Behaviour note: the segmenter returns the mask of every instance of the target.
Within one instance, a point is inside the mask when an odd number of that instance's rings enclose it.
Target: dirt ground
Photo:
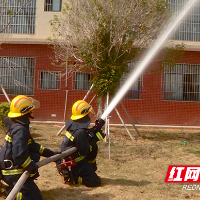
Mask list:
[[[62,179],[56,170],[55,163],[51,163],[39,168],[40,177],[35,181],[41,191],[44,200],[119,200],[124,199],[139,200],[162,200],[200,199],[200,190],[183,190],[183,184],[177,183],[165,183],[165,178],[169,165],[200,165],[200,147],[199,143],[200,139],[200,130],[196,129],[186,129],[146,128],[139,127],[138,129],[143,137],[140,137],[133,128],[128,128],[135,140],[131,139],[124,127],[110,127],[110,140],[99,142],[99,153],[97,159],[98,168],[97,173],[101,178],[102,186],[95,188],[90,188],[80,185],[71,185],[63,184]],[[48,124],[37,124],[33,123],[31,132],[36,142],[55,151],[60,150],[60,146],[63,138],[64,132],[58,137],[57,134],[62,125]],[[0,144],[2,146],[5,133],[0,131]],[[194,185],[200,185],[199,182]],[[186,140],[186,145],[183,144]],[[2,196],[0,199],[4,199]]]

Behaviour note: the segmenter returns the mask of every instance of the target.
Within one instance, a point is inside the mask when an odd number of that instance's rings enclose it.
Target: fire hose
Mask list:
[[[36,163],[38,167],[41,167],[51,162],[53,162],[57,160],[65,157],[68,156],[77,151],[77,148],[75,147],[73,147],[59,154],[57,154],[48,158],[42,160]],[[27,171],[25,171],[21,176],[9,194],[6,199],[7,200],[13,200],[15,199],[17,194],[21,189],[25,182],[28,178],[30,175],[31,174]]]
[[[31,174],[27,171],[25,171],[21,176],[13,188],[8,196],[7,196],[6,200],[14,200],[17,194],[21,189],[23,185],[27,179],[30,175]],[[60,154],[55,155],[48,158],[42,160],[36,163],[39,166],[37,167],[41,167],[49,163],[65,157],[68,156],[77,151],[77,148],[75,147],[73,147],[69,149],[65,151],[64,151]],[[105,122],[104,120],[100,118],[101,119],[96,120],[94,127],[90,129],[90,133],[93,135],[98,131],[101,129]],[[71,162],[63,164],[62,167],[67,167],[71,168],[75,163],[74,164],[72,160],[69,161]]]

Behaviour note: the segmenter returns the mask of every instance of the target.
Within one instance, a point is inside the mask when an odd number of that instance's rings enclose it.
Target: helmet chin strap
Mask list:
[[[29,116],[28,114],[29,119],[34,119],[33,115],[32,117],[32,112],[29,112]]]

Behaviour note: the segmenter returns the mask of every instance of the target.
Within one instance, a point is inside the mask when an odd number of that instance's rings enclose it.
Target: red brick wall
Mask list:
[[[52,63],[54,56],[52,49],[47,45],[19,44],[5,44],[1,46],[0,56],[21,57],[31,57],[35,58],[35,70],[34,93],[33,97],[38,100],[39,100],[41,105],[39,109],[34,109],[34,116],[35,120],[41,120],[64,121],[71,116],[71,108],[74,102],[78,100],[83,98],[88,91],[78,91],[72,90],[72,80],[71,78],[67,80],[67,87],[65,87],[66,76],[65,75],[65,67],[57,67],[52,65]],[[38,71],[40,70],[61,71],[62,73],[61,86],[61,90],[45,90],[38,88],[37,83],[38,85]],[[67,106],[66,110],[65,119],[64,118],[65,108],[66,94],[66,90],[68,90],[67,101]],[[0,95],[0,102],[6,101],[5,95]],[[9,94],[9,97],[11,100],[15,97]],[[92,94],[88,96],[89,101],[93,96]]]
[[[0,56],[32,57],[36,58],[35,67],[34,98],[40,101],[41,105],[40,109],[35,109],[34,114],[35,120],[62,121],[67,120],[71,115],[71,108],[74,102],[82,98],[86,95],[87,91],[78,91],[72,90],[72,78],[67,78],[67,87],[65,87],[65,67],[57,67],[52,65],[52,59],[54,56],[52,49],[46,45],[20,44],[5,44],[1,46]],[[163,78],[161,72],[154,73],[150,73],[146,70],[143,76],[143,83],[141,88],[140,99],[136,100],[122,100],[123,104],[128,112],[133,122],[134,121],[138,120],[143,124],[161,124],[184,125],[200,125],[199,112],[200,114],[200,102],[191,102],[169,101],[163,100],[163,90],[162,82]],[[38,70],[62,71],[61,88],[60,90],[42,90],[37,87],[38,74]],[[184,56],[180,59],[179,63],[200,64],[200,52],[185,52]],[[120,104],[116,107],[125,123],[131,123]],[[110,112],[110,123],[121,123],[121,122],[115,111]],[[96,99],[91,103],[95,111],[97,111]],[[6,101],[5,95],[0,95],[0,102]],[[86,100],[89,102],[95,94],[91,93]],[[67,97],[67,106],[65,112],[66,90],[68,90]],[[150,67],[159,65],[155,62],[152,62]],[[15,96],[9,96],[11,100]],[[64,112],[65,113],[65,119],[64,120]]]

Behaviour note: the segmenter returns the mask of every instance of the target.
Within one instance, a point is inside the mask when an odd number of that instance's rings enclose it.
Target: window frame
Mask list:
[[[190,12],[186,17],[180,24],[177,28],[176,32],[172,35],[171,39],[174,40],[193,41],[200,41],[200,2],[198,2],[194,8],[192,8]],[[187,1],[188,0],[183,1],[179,2],[181,1],[168,0],[169,4],[169,7],[174,14],[174,15],[178,15],[181,10],[185,5]]]
[[[61,71],[57,71],[43,70],[39,70],[38,73],[38,89],[45,90],[60,90],[61,88]],[[50,80],[49,77],[51,74],[53,79],[54,77],[54,80]],[[43,78],[45,74],[46,78]],[[56,87],[51,87],[54,85]],[[55,77],[52,76],[55,75]],[[55,79],[56,78],[58,79]],[[47,82],[48,81],[50,82]]]
[[[165,62],[164,66],[164,70],[163,79],[164,77],[163,84],[163,100],[175,101],[194,102],[199,102],[200,100],[200,65],[196,64],[178,63],[174,65],[166,64]]]
[[[62,0],[48,0],[44,0],[44,11],[47,12],[61,12],[62,10]],[[58,10],[54,10],[52,9],[53,7],[53,2],[56,1],[60,1],[59,4],[58,8],[59,6],[59,9]],[[48,3],[46,2],[48,1]]]
[[[34,78],[35,70],[34,72],[35,66],[35,58],[31,57],[12,57],[0,56],[0,66],[1,82],[8,95],[21,95],[19,94],[28,95],[33,95],[34,93]]]
[[[0,33],[9,34],[35,34],[36,16],[36,0],[34,0],[22,5],[20,1],[14,0],[12,0],[12,3],[8,4],[7,5],[5,1],[2,5],[1,9],[2,13],[0,16],[0,24],[1,30],[0,28]]]
[[[143,77],[144,76],[140,75],[137,80],[132,86],[126,93],[123,98],[123,99],[130,100],[137,100],[141,99],[141,92],[143,85]],[[132,62],[129,62],[127,65],[128,69],[129,67],[129,72],[130,72],[139,65],[140,62],[136,61]],[[119,87],[121,87],[126,81],[130,74],[131,73],[127,73],[123,74],[120,80]],[[135,95],[136,94],[138,95]]]
[[[72,84],[72,89],[75,90],[89,90],[91,86],[91,82],[89,81],[91,76],[92,76],[92,73],[88,72],[83,72],[77,71],[79,72],[75,72],[73,73]],[[77,80],[77,75],[83,75],[82,80]],[[80,85],[82,81],[84,82],[83,85]],[[81,82],[76,82],[79,81]],[[87,77],[87,81],[86,79]]]

